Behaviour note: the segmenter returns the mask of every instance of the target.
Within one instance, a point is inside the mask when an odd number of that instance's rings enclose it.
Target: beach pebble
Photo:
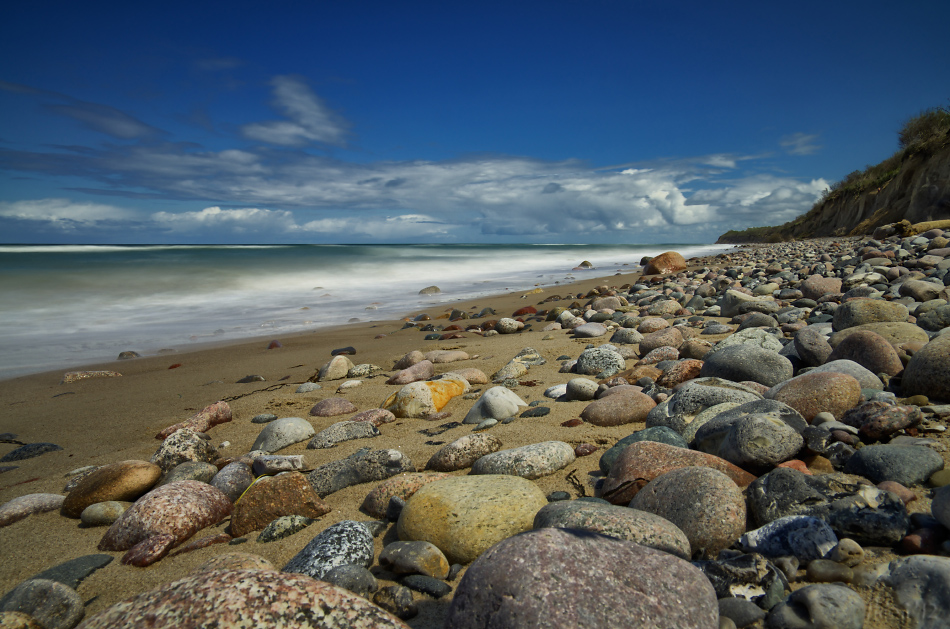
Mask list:
[[[662,625],[684,629],[712,629],[718,626],[718,609],[714,589],[700,571],[682,559],[624,540],[593,534],[581,536],[563,529],[543,528],[505,540],[481,556],[467,571],[456,591],[444,625],[456,629],[472,629],[490,626],[509,627],[549,627],[559,629],[578,627],[644,627],[644,619],[662,619]]]
[[[401,584],[408,588],[428,595],[437,599],[441,598],[449,594],[452,590],[451,586],[440,580],[428,576],[415,574],[406,576],[401,579]]]
[[[833,350],[827,335],[823,334],[816,326],[808,326],[798,331],[794,337],[794,347],[798,356],[806,366],[815,367],[825,363]]]
[[[827,358],[827,361],[850,360],[859,364],[875,374],[886,373],[890,376],[898,375],[904,368],[896,350],[885,338],[869,330],[859,330],[842,339]]]
[[[35,493],[25,495],[9,500],[0,507],[0,527],[8,526],[33,514],[46,512],[60,509],[65,499],[62,495],[46,493]]]
[[[827,294],[836,294],[841,293],[842,283],[842,279],[831,277],[826,277],[815,274],[808,277],[803,281],[799,287],[804,297],[808,299],[817,300]]]
[[[605,347],[586,348],[580,355],[574,367],[574,373],[586,375],[595,375],[602,378],[607,378],[625,369],[625,359],[617,352]]]
[[[425,541],[397,541],[386,545],[380,554],[378,559],[380,566],[398,575],[411,574],[419,574],[439,579],[445,579],[448,575],[450,566],[444,554],[432,543]]]
[[[304,574],[319,580],[331,569],[343,565],[355,565],[367,568],[371,565],[374,555],[374,544],[372,535],[363,523],[350,520],[343,520],[327,528],[317,535],[283,567],[282,572]]]
[[[884,444],[882,445],[869,445],[859,449],[848,461],[844,468],[845,473],[864,476],[876,484],[885,481],[895,481],[907,487],[924,483],[933,473],[944,468],[944,461],[941,455],[929,447]]]
[[[529,405],[508,388],[501,386],[494,386],[485,391],[465,416],[462,424],[478,424],[489,418],[500,420],[517,414],[520,407],[525,407]]]
[[[607,327],[598,322],[591,322],[580,325],[574,328],[573,331],[575,338],[595,338],[603,336],[607,333]]]
[[[928,343],[913,355],[903,373],[901,383],[902,395],[907,396],[922,394],[934,399],[950,401],[950,334],[942,334]]]
[[[183,462],[190,461],[205,462],[209,463],[217,458],[217,452],[215,448],[208,440],[204,439],[197,433],[186,427],[178,430],[164,440],[150,460],[150,462],[157,465],[166,473]]]
[[[316,375],[316,381],[319,382],[336,380],[340,380],[346,378],[348,373],[355,365],[344,355],[336,355],[321,367]]]
[[[415,617],[418,613],[418,608],[414,601],[412,591],[407,587],[400,585],[392,585],[380,588],[373,597],[373,602],[383,609],[401,619],[409,619]]]
[[[828,557],[831,560],[849,567],[854,567],[861,563],[864,559],[866,554],[864,550],[858,543],[851,539],[847,538],[842,538],[834,547]]]
[[[658,378],[656,382],[657,386],[668,388],[674,388],[683,383],[701,376],[701,371],[704,363],[700,360],[686,358],[677,361],[669,367],[664,370],[663,375]]]
[[[67,517],[78,518],[87,507],[93,504],[109,501],[133,501],[153,487],[162,475],[161,467],[145,461],[130,460],[103,466],[86,475],[82,479],[69,493],[63,503],[61,514]]]
[[[159,559],[173,547],[185,541],[201,529],[219,522],[232,513],[233,506],[229,499],[219,490],[207,484],[194,481],[181,481],[152,490],[130,507],[107,531],[98,545],[99,550],[106,551],[136,550],[139,544],[148,545],[150,539],[163,538],[156,553],[146,555],[144,563],[137,562],[132,565],[147,565]]]
[[[349,419],[353,422],[367,422],[371,423],[378,428],[380,425],[393,422],[397,419],[391,412],[384,409],[369,409],[369,410],[358,413]]]
[[[262,543],[267,543],[279,540],[291,536],[304,529],[317,520],[300,515],[285,515],[277,518],[268,523],[257,537],[257,542]]]
[[[327,398],[319,402],[312,407],[309,412],[310,416],[323,417],[330,417],[353,413],[358,410],[354,404],[345,398]]]
[[[63,450],[62,447],[53,443],[42,442],[23,445],[9,452],[0,458],[0,462],[8,462],[24,460],[36,457],[49,452]]]
[[[681,529],[690,542],[692,555],[714,556],[721,550],[730,546],[745,532],[746,518],[746,503],[739,486],[729,477],[718,470],[706,467],[685,467],[661,474],[644,486],[632,499],[628,506],[655,514],[668,520]]]
[[[661,347],[672,347],[677,350],[684,342],[683,336],[679,329],[675,328],[665,328],[645,335],[639,344],[639,349],[641,354],[645,355],[654,350]]]
[[[582,419],[596,426],[616,426],[645,421],[649,413],[657,405],[651,397],[631,387],[629,392],[603,397],[588,404],[580,414]]]
[[[825,520],[836,532],[839,537],[848,537],[861,544],[877,546],[890,546],[898,543],[905,535],[910,525],[910,520],[904,503],[896,495],[878,489],[872,485],[860,484],[850,477],[833,474],[807,475],[797,470],[779,467],[752,482],[747,489],[747,500],[752,522],[760,526],[788,515],[807,515]]]
[[[405,472],[415,472],[415,468],[408,456],[398,450],[393,449],[372,451],[368,448],[363,448],[344,459],[330,462],[319,466],[307,475],[307,479],[320,497],[324,497],[349,486],[369,482],[380,481]]]
[[[320,449],[329,448],[346,441],[357,439],[377,437],[381,434],[377,427],[370,421],[345,421],[335,423],[316,434],[307,445],[307,449]]]
[[[406,541],[429,541],[444,553],[450,562],[468,563],[497,542],[532,528],[534,516],[547,502],[543,492],[532,482],[518,476],[498,475],[455,476],[427,484],[414,493],[408,500],[399,517],[397,528],[399,539]]]
[[[823,520],[808,516],[786,516],[773,521],[759,528],[745,533],[739,539],[739,544],[745,552],[755,552],[769,557],[792,556],[803,562],[826,557],[838,545],[838,539],[831,527]]]
[[[637,363],[637,366],[646,365],[653,365],[667,361],[674,361],[678,359],[680,354],[677,348],[670,346],[662,346],[654,349],[645,354]]]
[[[157,486],[161,486],[184,480],[192,480],[209,483],[219,471],[217,467],[210,463],[199,461],[186,461],[177,465],[163,476]]]
[[[950,484],[939,488],[935,491],[931,507],[932,514],[935,519],[946,528],[950,529]]]
[[[53,580],[33,578],[20,584],[4,596],[1,611],[7,612],[14,611],[26,614],[44,629],[71,629],[77,625],[85,614],[84,604],[80,596],[73,588]]]
[[[262,423],[269,423],[279,418],[277,415],[270,413],[263,413],[254,416],[251,420],[251,423],[259,424]],[[320,388],[318,384],[316,388]],[[312,383],[304,383],[307,384],[314,384]],[[305,385],[301,385],[302,388]]]
[[[305,468],[304,455],[261,455],[255,457],[252,465],[252,469],[255,476],[268,475],[288,471],[299,471]]]
[[[950,588],[950,558],[927,555],[917,555],[892,561],[889,565],[882,581],[892,588],[898,605],[905,610],[918,627],[944,627],[950,614],[950,597],[946,596]]]
[[[565,397],[567,401],[588,401],[592,400],[596,397],[599,387],[597,382],[588,378],[573,378],[566,384]]]
[[[573,448],[569,444],[559,441],[547,441],[487,454],[476,460],[472,467],[471,474],[480,475],[508,474],[530,479],[534,479],[551,474],[573,462],[576,457]]]
[[[658,317],[647,317],[640,322],[636,329],[642,335],[646,335],[671,327],[669,322],[665,319]]]
[[[149,626],[159,628],[194,626],[243,627],[294,627],[320,629],[345,626],[354,629],[407,629],[405,624],[365,599],[339,587],[301,575],[265,570],[218,570],[206,571],[171,582],[122,602],[87,620],[82,629],[100,629]]]
[[[794,565],[797,571],[798,559],[790,558],[776,559],[774,564],[761,555],[754,553],[732,554],[723,552],[723,556],[715,560],[692,561],[693,565],[701,570],[713,586],[719,598],[738,597],[748,600],[765,609],[770,609],[784,598],[788,584],[783,574],[779,572],[777,564]]]
[[[788,359],[774,351],[750,345],[743,344],[729,346],[719,350],[715,349],[706,355],[699,375],[703,377],[716,377],[738,382],[747,380],[760,383],[770,387],[793,377],[793,367]]]
[[[843,415],[841,419],[842,423],[857,428],[860,435],[868,441],[877,441],[889,436],[903,429],[915,426],[920,423],[922,416],[920,409],[915,406],[897,405],[871,401],[852,409]]]
[[[620,440],[610,448],[604,452],[599,461],[599,467],[606,476],[616,460],[626,446],[639,441],[651,441],[688,449],[689,444],[677,433],[666,426],[648,428],[635,432]]]
[[[314,436],[315,430],[308,420],[298,417],[286,417],[268,423],[261,431],[251,447],[251,451],[260,451],[268,453],[272,453],[294,444],[307,440]]]
[[[555,385],[546,389],[543,394],[544,396],[552,399],[556,399],[566,395],[567,388],[567,384]]]
[[[303,474],[296,472],[290,472],[271,477],[261,477],[249,488],[235,505],[232,515],[230,528],[231,534],[235,537],[240,537],[252,531],[262,529],[275,519],[287,515],[300,515],[312,519],[316,519],[330,512],[331,508],[318,496]]]
[[[804,444],[802,436],[788,424],[770,414],[747,414],[734,422],[728,430],[717,453],[720,457],[744,469],[767,470],[778,464],[795,457]]]
[[[450,400],[465,393],[469,390],[469,383],[462,378],[449,376],[438,380],[414,382],[403,386],[399,391],[393,394],[383,403],[382,407],[391,412],[398,418],[422,418],[441,411]]]
[[[856,405],[861,400],[861,385],[854,377],[843,373],[810,371],[811,372],[795,377],[775,386],[766,393],[766,398],[782,402],[793,408],[809,421],[821,412],[828,412],[837,418]]]
[[[746,294],[729,288],[720,298],[718,304],[720,307],[720,316],[730,318],[740,314],[740,308],[743,304],[757,302],[775,302],[770,296],[755,296]]]
[[[366,567],[354,565],[341,565],[331,569],[324,574],[321,580],[349,591],[357,595],[367,599],[380,588],[374,575]]]
[[[864,626],[865,612],[865,603],[859,594],[845,586],[829,584],[818,584],[807,586],[791,593],[786,599],[771,610],[767,618],[767,626],[772,629],[860,629]]]
[[[78,371],[66,372],[61,380],[61,384],[67,384],[83,380],[103,378],[121,377],[122,374],[114,371],[104,370],[100,370],[96,371]]]
[[[720,598],[718,602],[720,617],[720,629],[724,629],[723,624],[724,619],[732,622],[731,627],[750,627],[760,626],[755,624],[765,619],[766,611],[754,603],[746,599],[737,597]]]
[[[643,338],[643,334],[632,328],[620,328],[615,330],[609,340],[610,343],[619,344],[639,344]]]
[[[470,359],[470,355],[468,353],[461,350],[433,350],[424,354],[424,359],[429,361],[434,364],[440,364],[456,362]]]
[[[187,420],[173,425],[166,428],[156,435],[155,439],[164,439],[178,430],[183,428],[187,428],[197,433],[206,433],[211,427],[232,421],[232,411],[229,405],[223,401],[219,401],[206,407]]]
[[[675,251],[668,251],[651,258],[648,263],[644,266],[643,275],[670,274],[683,270],[687,268],[687,264],[682,255]]]
[[[613,504],[627,504],[651,481],[668,472],[687,467],[700,466],[720,471],[740,486],[746,486],[754,480],[755,476],[716,456],[666,444],[650,441],[639,441],[626,446],[615,460],[603,485],[601,496]]]
[[[502,443],[498,438],[488,434],[473,434],[463,436],[451,443],[444,446],[434,453],[428,462],[425,468],[441,472],[449,472],[466,468],[472,466],[479,458],[497,451],[502,447]]]
[[[305,382],[297,387],[295,393],[301,394],[308,393],[322,389],[322,386],[316,383],[312,382]],[[262,422],[255,422],[253,419],[252,422],[257,423],[264,423]],[[276,416],[273,417],[276,419]]]
[[[718,352],[730,347],[741,346],[756,348],[760,350],[767,350],[777,353],[782,350],[783,346],[776,336],[765,330],[753,328],[739,331],[727,337],[720,341],[704,356],[704,360],[708,360]]]
[[[880,299],[857,299],[841,304],[835,311],[833,317],[833,329],[837,331],[863,324],[878,322],[903,322],[907,320],[908,310],[904,304],[897,302],[891,302]]]
[[[382,367],[374,364],[362,363],[354,366],[347,371],[347,378],[364,378],[371,377],[384,371]]]
[[[253,483],[255,478],[251,468],[248,464],[238,461],[233,461],[225,466],[211,479],[210,484],[223,492],[230,499],[232,503],[237,501],[249,486]]]
[[[446,478],[447,474],[438,472],[420,473],[412,473],[403,473],[383,481],[371,490],[364,499],[361,508],[365,512],[374,517],[379,518],[387,517],[389,504],[394,497],[403,501],[407,500],[420,488],[429,483]],[[469,435],[473,437],[482,437],[482,435]]]
[[[108,526],[115,522],[129,507],[132,503],[117,501],[106,501],[94,503],[88,506],[81,512],[80,519],[83,525],[89,527],[104,526]]]
[[[630,541],[675,555],[688,560],[691,554],[689,541],[683,532],[671,522],[659,516],[647,512],[602,502],[578,501],[565,500],[550,503],[539,510],[534,519],[534,528],[559,528],[584,530]]]
[[[434,364],[429,360],[421,360],[398,372],[387,380],[385,384],[396,385],[402,385],[429,379],[434,376]]]

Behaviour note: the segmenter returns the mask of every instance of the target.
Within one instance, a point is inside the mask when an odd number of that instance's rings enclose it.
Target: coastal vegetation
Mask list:
[[[825,236],[855,235],[872,231],[875,227],[908,218],[912,223],[950,217],[950,207],[944,207],[947,194],[945,171],[950,163],[950,107],[934,107],[923,111],[905,121],[898,131],[898,150],[883,161],[852,172],[829,187],[810,211],[782,225],[752,227],[742,230],[731,230],[722,235],[717,243],[762,242],[778,242]],[[944,181],[942,189],[927,191],[929,198],[916,200],[918,206],[932,200],[928,207],[914,207],[915,216],[904,216],[911,207],[916,186],[920,185],[922,179]]]

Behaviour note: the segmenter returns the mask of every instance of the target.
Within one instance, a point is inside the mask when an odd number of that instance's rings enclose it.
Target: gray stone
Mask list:
[[[367,568],[371,565],[374,555],[374,542],[371,533],[363,523],[350,520],[344,520],[327,528],[316,536],[284,566],[283,572],[306,574],[320,581],[333,568],[344,565],[355,565]]]
[[[252,469],[256,476],[271,474],[287,471],[299,471],[305,468],[305,464],[303,455],[263,455],[255,457]]]
[[[644,627],[649,625],[690,629],[715,629],[718,625],[718,608],[713,588],[700,571],[681,559],[634,543],[606,536],[561,529],[542,528],[504,540],[485,553],[470,566],[457,589],[444,624],[455,629],[471,629],[489,627],[539,627],[591,629],[605,627]]]
[[[809,373],[826,373],[831,372],[849,375],[855,378],[862,389],[873,389],[879,391],[883,390],[883,384],[877,375],[857,363],[850,360],[841,359],[832,361],[824,364],[809,371]]]
[[[415,468],[408,456],[398,450],[380,450],[372,451],[368,448],[363,448],[346,458],[319,466],[307,475],[308,480],[321,498],[347,487],[358,484],[386,479],[403,472],[414,472]]]
[[[816,367],[825,363],[829,355],[832,353],[833,349],[826,335],[821,333],[816,326],[809,326],[800,330],[795,334],[794,341],[794,347],[797,354],[806,366]]]
[[[906,610],[919,629],[938,629],[945,628],[950,617],[950,558],[925,555],[917,555],[890,562],[888,573],[882,580],[892,588],[899,605]]]
[[[278,419],[277,415],[269,413],[262,413],[254,416],[251,420],[252,423],[268,423]],[[317,386],[319,389],[319,385],[314,385]]]
[[[731,597],[729,598],[723,598],[718,601],[720,616],[720,624],[724,618],[732,621],[734,627],[747,627],[765,619],[766,612],[757,605],[743,598]],[[719,628],[722,629],[722,623]]]
[[[537,513],[534,520],[534,528],[560,528],[591,531],[597,533],[631,541],[687,559],[690,557],[690,543],[684,533],[671,522],[657,515],[635,509],[603,503],[565,500],[548,504]]]
[[[219,471],[217,467],[208,462],[200,461],[186,461],[177,465],[163,476],[161,480],[156,486],[161,486],[184,480],[195,480],[200,482],[209,483]]]
[[[586,323],[574,328],[573,333],[576,338],[594,338],[606,335],[607,329],[602,323],[590,322],[591,323]]]
[[[945,485],[935,491],[931,506],[931,511],[934,518],[947,529],[950,529],[950,485]]]
[[[908,310],[906,306],[898,302],[891,302],[880,299],[857,299],[841,304],[835,311],[833,317],[833,329],[837,331],[863,324],[878,322],[902,322],[907,320]]]
[[[592,400],[596,397],[599,387],[596,381],[586,378],[574,378],[567,382],[565,396],[568,401],[588,401]]]
[[[693,564],[701,570],[713,586],[719,598],[737,597],[750,601],[765,610],[770,609],[785,597],[785,591],[789,588],[787,580],[779,569],[760,554],[741,554],[722,559],[703,561],[694,561]]]
[[[268,423],[258,436],[251,448],[252,451],[260,451],[272,453],[299,442],[304,441],[314,436],[315,430],[308,420],[298,417],[287,417]]]
[[[276,541],[290,536],[302,530],[317,520],[300,515],[288,515],[279,517],[270,522],[261,532],[256,540],[260,543],[266,543]]]
[[[479,458],[472,467],[472,474],[476,475],[485,474],[502,474],[518,476],[529,479],[536,479],[550,474],[572,463],[576,458],[573,447],[566,443],[559,441],[549,441],[527,445],[517,448],[495,452]]]
[[[578,358],[574,369],[575,373],[589,375],[597,375],[598,377],[605,378],[615,374],[625,369],[626,364],[624,358],[618,353],[614,351],[600,347],[585,349]]]
[[[413,590],[421,592],[437,599],[448,595],[452,590],[451,586],[444,582],[429,576],[415,574],[409,575],[401,579],[401,584]]]
[[[732,346],[748,346],[775,352],[779,352],[783,346],[780,340],[774,335],[762,329],[757,329],[753,328],[740,331],[720,341],[704,356],[704,360],[715,354],[715,353]]]
[[[845,586],[829,584],[817,584],[807,586],[791,593],[788,598],[770,611],[766,624],[769,629],[861,629],[864,623],[865,613],[865,603],[859,594]]]
[[[339,443],[351,440],[381,436],[378,428],[370,422],[343,421],[335,423],[316,434],[307,445],[307,449],[323,449],[332,447]]]
[[[343,588],[367,599],[380,588],[374,575],[366,567],[348,564],[335,567],[326,572],[321,580]]]
[[[793,556],[802,562],[823,558],[834,549],[839,540],[831,528],[824,520],[808,516],[787,516],[773,521],[760,528],[748,532],[740,537],[739,543],[744,551],[759,553],[769,557]]]
[[[223,492],[230,499],[232,503],[237,501],[244,492],[254,481],[254,475],[250,467],[245,463],[238,461],[234,461],[225,466],[215,475],[210,484]]]
[[[0,462],[8,462],[24,460],[36,457],[49,452],[61,450],[64,449],[56,444],[43,442],[41,443],[33,443],[24,445],[9,452],[0,458]]]
[[[700,373],[700,377],[717,377],[737,382],[746,381],[758,382],[771,387],[794,376],[793,366],[789,360],[775,351],[750,345],[733,345],[706,354]]]
[[[643,334],[632,328],[620,328],[614,332],[609,341],[610,343],[625,344],[639,344],[643,338]]]
[[[729,429],[718,452],[718,456],[740,467],[756,470],[767,470],[782,462],[794,458],[804,444],[802,436],[787,424],[779,419],[769,414],[751,414],[739,418]]]
[[[932,399],[950,401],[950,334],[942,334],[932,340],[920,350],[915,352],[905,369],[902,376],[902,393],[906,396],[921,394],[925,395]]]
[[[520,407],[528,407],[527,403],[511,390],[503,386],[496,386],[490,388],[482,394],[466,415],[463,421],[464,424],[478,424],[488,418],[499,420],[516,415]]]
[[[934,473],[944,468],[944,461],[940,454],[928,447],[884,444],[882,445],[869,445],[859,449],[848,461],[844,469],[845,473],[864,476],[876,484],[886,481],[895,481],[906,487],[923,484]]]
[[[118,519],[127,509],[131,503],[118,501],[105,501],[91,504],[83,510],[80,515],[80,520],[83,525],[87,527],[106,526],[110,525]]]
[[[83,601],[75,590],[59,582],[45,579],[31,579],[20,584],[4,597],[4,601],[0,611],[16,611],[27,614],[45,629],[73,629],[85,615]]]
[[[44,579],[58,582],[74,589],[88,576],[97,570],[111,563],[113,556],[106,554],[93,554],[79,557],[57,565],[35,575],[30,579]],[[6,596],[0,602],[0,608],[6,603]]]

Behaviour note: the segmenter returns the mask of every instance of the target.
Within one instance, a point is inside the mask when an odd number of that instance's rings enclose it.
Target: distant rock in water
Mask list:
[[[123,351],[118,355],[117,360],[123,360],[136,358],[140,358],[142,355],[135,351]]]
[[[421,289],[418,294],[423,295],[430,295],[439,294],[443,291],[437,286],[434,285]]]
[[[591,270],[595,269],[594,265],[590,262],[585,260],[575,267],[572,268],[573,271],[582,270]]]

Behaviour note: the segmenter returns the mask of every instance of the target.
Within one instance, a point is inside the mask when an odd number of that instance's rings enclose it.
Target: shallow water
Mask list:
[[[427,308],[435,314],[459,300],[509,291],[521,291],[583,278],[636,270],[641,257],[675,249],[687,257],[723,251],[730,245],[307,245],[181,246],[9,245],[0,248],[0,379],[111,359],[127,349],[150,355],[163,348],[176,349],[204,341],[230,340],[303,331],[343,324],[355,318],[362,321],[390,319]],[[443,291],[438,295],[418,295],[420,289],[435,284]],[[592,272],[570,270],[586,259],[596,267]]]

